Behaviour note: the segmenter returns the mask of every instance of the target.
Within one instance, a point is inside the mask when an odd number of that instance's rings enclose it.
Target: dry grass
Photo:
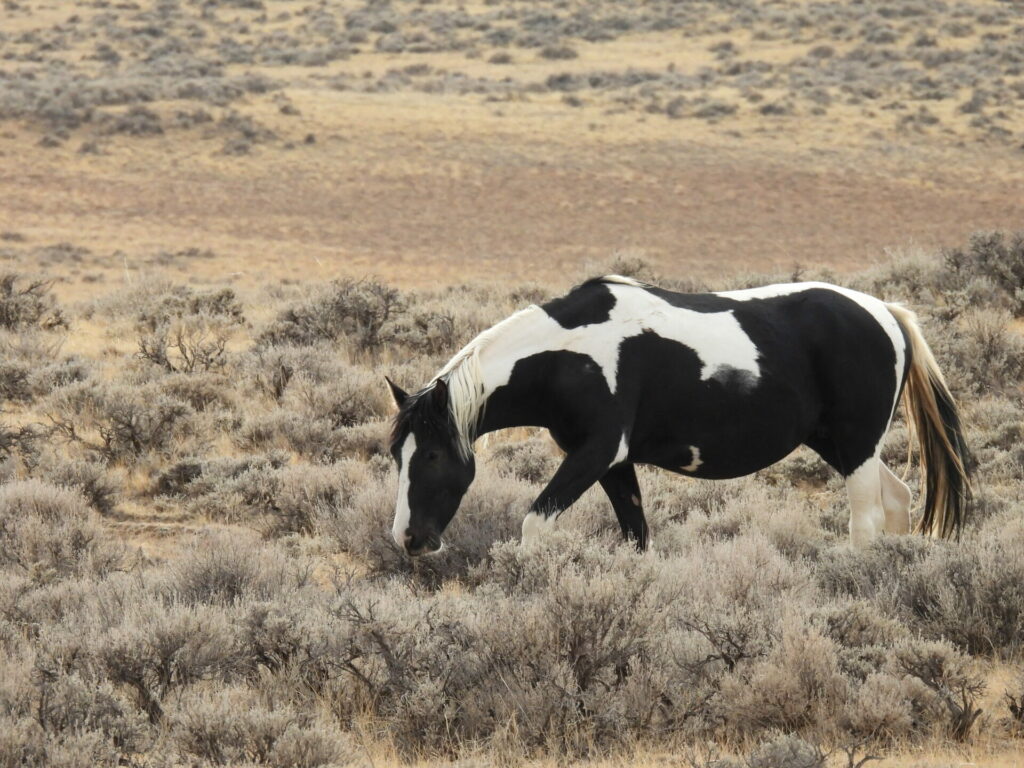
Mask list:
[[[926,333],[964,408],[980,488],[969,531],[959,545],[890,537],[862,554],[846,549],[846,506],[840,484],[807,450],[740,482],[696,482],[650,470],[641,477],[657,550],[643,558],[617,543],[607,502],[593,490],[565,515],[548,546],[525,552],[516,542],[523,512],[558,461],[550,440],[530,429],[493,436],[479,446],[479,476],[448,533],[445,556],[411,563],[394,547],[389,534],[395,477],[384,442],[389,411],[381,370],[408,384],[425,381],[466,338],[554,288],[455,285],[439,291],[401,291],[373,282],[300,283],[249,293],[154,280],[72,302],[11,290],[4,306],[7,381],[0,483],[3,588],[0,592],[0,641],[5,649],[0,754],[28,765],[144,763],[312,765],[355,764],[619,764],[792,766],[781,755],[835,767],[877,753],[890,765],[1013,765],[1019,733],[1008,704],[1021,690],[1020,377],[1024,346],[1014,328],[1022,309],[1012,276],[1024,269],[1020,236],[981,235],[961,249],[903,259],[847,277],[846,283],[922,310]],[[210,337],[175,330],[229,328],[231,340],[205,359],[195,353]],[[906,428],[898,421],[884,457],[895,467],[906,457]],[[674,284],[633,256],[608,266]],[[711,282],[715,289],[763,282],[767,276],[745,275]],[[38,254],[30,243],[13,243],[11,252]],[[179,345],[159,354],[164,336]]]
[[[124,4],[10,0],[0,10],[0,271],[10,273],[0,305],[0,766],[163,765],[662,765],[777,768],[844,765],[875,753],[889,766],[1019,766],[1021,729],[1007,704],[1024,698],[1022,531],[1022,240],[981,235],[955,251],[966,232],[1020,226],[1024,90],[1020,10],[1007,2],[806,3],[495,3],[226,0]],[[515,544],[522,515],[559,458],[545,435],[518,429],[480,441],[480,475],[449,532],[446,556],[410,564],[389,541],[395,479],[384,445],[389,407],[380,372],[410,387],[427,380],[462,342],[519,307],[611,270],[686,288],[729,288],[795,276],[835,280],[914,307],[964,410],[980,483],[971,525],[961,544],[886,539],[865,554],[847,551],[843,488],[808,450],[740,482],[702,483],[647,470],[641,477],[657,550],[642,558],[617,545],[609,506],[594,490],[567,513],[550,545],[530,554]],[[884,457],[894,468],[906,460],[906,426],[898,420]],[[956,710],[982,709],[965,733]]]
[[[315,11],[281,1],[252,4],[144,4],[124,9],[18,3],[5,11],[2,48],[11,57],[0,146],[7,172],[0,181],[0,231],[19,234],[38,247],[69,240],[90,250],[61,269],[63,297],[167,272],[178,279],[253,288],[300,274],[324,280],[375,273],[406,287],[458,282],[468,276],[502,282],[582,274],[617,250],[640,249],[667,274],[708,276],[724,261],[736,269],[790,269],[797,263],[861,269],[890,244],[948,245],[972,230],[1015,226],[1024,215],[1017,180],[1022,172],[1020,73],[1014,70],[1021,18],[1006,2],[916,3],[903,14],[868,5],[785,3],[745,8],[711,2],[592,9],[565,28],[571,5],[512,6],[400,3],[384,8],[336,0]],[[76,127],[52,127],[80,113],[49,93],[74,77],[106,93]],[[157,135],[110,131],[134,107],[151,111],[164,131]],[[567,91],[547,85],[550,78],[598,73],[611,85]],[[379,51],[376,41],[394,27],[411,42],[402,52]],[[552,60],[538,55],[543,45],[568,45],[578,57]],[[709,119],[690,116],[717,102],[737,110]],[[923,105],[939,122],[905,122]],[[762,114],[764,104],[792,105],[792,114]],[[875,29],[895,29],[895,42],[872,38]],[[512,64],[488,63],[495,51],[508,54]],[[511,43],[492,36],[499,27],[511,30]],[[977,90],[979,111],[962,111]],[[203,111],[208,122],[179,118]],[[39,146],[44,133],[59,146]]]

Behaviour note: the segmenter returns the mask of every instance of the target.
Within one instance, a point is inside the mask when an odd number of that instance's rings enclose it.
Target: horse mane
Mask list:
[[[480,360],[481,353],[486,349],[512,325],[541,309],[535,304],[520,310],[479,334],[452,357],[425,387],[409,397],[399,410],[392,427],[391,438],[392,445],[411,429],[413,420],[425,425],[428,421],[424,404],[427,396],[441,380],[448,388],[448,422],[446,426],[461,458],[467,462],[473,454],[473,447],[485,410],[487,397]],[[435,428],[442,426],[436,423],[431,425]]]
[[[644,288],[653,287],[648,283],[644,282],[631,277],[614,274],[590,279],[586,281],[578,287],[582,287],[592,284],[618,284]]]

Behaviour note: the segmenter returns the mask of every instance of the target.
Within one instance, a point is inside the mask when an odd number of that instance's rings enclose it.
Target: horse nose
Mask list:
[[[402,544],[407,555],[411,557],[416,557],[438,551],[441,545],[437,537],[430,532],[420,533],[414,533],[407,530],[403,538]]]

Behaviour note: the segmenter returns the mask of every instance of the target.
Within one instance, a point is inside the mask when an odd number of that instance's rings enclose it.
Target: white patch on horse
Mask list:
[[[452,393],[452,402],[461,401],[465,413],[452,412],[459,426],[477,424],[487,396],[509,381],[515,364],[525,357],[543,351],[569,351],[587,355],[598,365],[612,394],[617,390],[619,350],[624,340],[649,332],[691,348],[701,360],[701,380],[711,379],[721,368],[742,371],[755,380],[759,377],[758,350],[730,311],[707,313],[677,307],[643,289],[634,281],[620,277],[606,284],[616,300],[606,322],[566,329],[539,307],[533,306],[519,312],[474,339],[445,366],[436,378],[445,378]]]
[[[895,390],[890,419],[898,403],[898,397],[903,376],[906,356],[905,341],[898,322],[884,302],[870,295],[842,287],[820,282],[806,282],[802,283],[778,284],[742,290],[719,292],[717,295],[739,301],[770,298],[813,289],[826,289],[839,294],[857,303],[875,319],[889,337],[895,351]]]
[[[530,512],[525,516],[522,526],[522,543],[527,544],[539,541],[542,536],[547,532],[553,529],[557,515],[546,516],[535,512]]]
[[[689,447],[691,451],[691,463],[681,467],[681,471],[694,472],[703,464],[703,462],[700,456],[700,451],[699,447],[691,445]]]
[[[760,376],[757,348],[731,312],[699,312],[676,306],[647,291],[628,284],[608,286],[616,300],[608,321],[593,329],[585,344],[574,344],[565,348],[590,355],[602,368],[612,393],[616,392],[619,350],[623,340],[649,332],[679,343],[693,350],[701,361],[701,380],[710,380],[722,369],[734,369],[746,372],[755,380]]]
[[[409,471],[410,463],[416,448],[415,436],[411,432],[406,438],[401,451],[401,463],[399,474],[398,492],[395,517],[392,530],[394,539],[399,546],[404,546],[405,534],[409,526],[411,511],[409,499],[410,484]]]
[[[875,453],[846,478],[846,483],[850,508],[849,530],[851,543],[854,548],[865,548],[885,527],[885,514],[883,504],[879,458],[877,448]]]
[[[623,433],[621,438],[617,452],[610,466],[612,466],[623,463],[628,456],[628,447],[626,437]]]

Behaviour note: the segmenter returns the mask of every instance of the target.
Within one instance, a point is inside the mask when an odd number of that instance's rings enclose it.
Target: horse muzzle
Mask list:
[[[403,538],[402,544],[406,554],[410,557],[416,557],[439,553],[443,548],[443,544],[438,534],[431,533],[426,535],[418,535],[411,532],[407,531]]]

